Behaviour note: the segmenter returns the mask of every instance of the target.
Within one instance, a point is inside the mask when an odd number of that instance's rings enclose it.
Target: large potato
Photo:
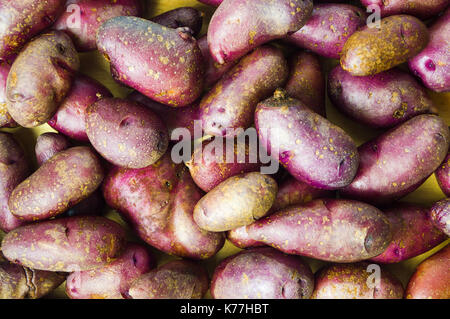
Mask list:
[[[120,225],[104,217],[92,216],[84,217],[70,217],[35,223],[20,227],[6,234],[2,242],[2,251],[5,257],[12,262],[29,268],[57,272],[71,272],[95,269],[112,262],[121,255],[125,244],[125,231]]]
[[[439,201],[434,204],[430,210],[429,215],[434,226],[443,232],[448,236],[450,236],[450,201],[449,197]]]

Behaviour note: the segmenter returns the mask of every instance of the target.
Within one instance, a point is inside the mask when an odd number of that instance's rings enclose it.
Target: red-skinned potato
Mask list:
[[[435,172],[435,176],[441,189],[448,198],[450,195],[450,156],[448,153],[446,157],[446,158]]]
[[[129,290],[133,282],[142,275],[150,271],[156,264],[156,259],[150,254],[146,248],[138,244],[129,243],[121,256],[111,263],[102,267],[91,270],[74,272],[67,277],[66,286],[66,293],[72,299],[129,299]]]
[[[448,236],[450,236],[450,201],[449,197],[439,201],[435,203],[432,207],[429,212],[429,216],[434,226],[443,232]]]
[[[194,183],[186,167],[181,164],[176,165],[172,162],[169,151],[163,158],[153,165],[143,169],[135,169],[115,168],[111,170],[103,185],[103,193],[108,206],[118,210],[133,227],[139,236],[149,244],[166,253],[192,259],[205,259],[213,256],[221,249],[224,243],[224,235],[220,233],[212,233],[200,229],[194,221],[192,216],[195,205],[202,196],[201,192]]]
[[[188,29],[171,29],[147,20],[134,17],[116,17],[105,22],[100,28],[97,35],[97,43],[99,50],[110,62],[112,75],[118,81],[135,89],[145,95],[160,103],[176,107],[186,106],[194,102],[200,95],[203,89],[203,79],[204,71],[201,52],[195,39],[188,33]]]
[[[0,128],[6,127],[7,128],[16,127],[17,123],[11,117],[7,110],[7,103],[6,92],[7,78],[11,67],[8,63],[4,62],[0,62]]]
[[[80,65],[79,57],[69,36],[62,31],[51,31],[35,38],[26,45],[15,60],[8,75],[6,92],[7,100],[7,109],[12,118],[23,127],[35,127],[48,122],[56,112],[59,106],[69,92],[72,84],[73,77]]]
[[[448,0],[430,0],[426,1],[414,0],[392,0],[388,1],[378,0],[361,0],[362,4],[367,7],[372,6],[378,6],[380,9],[380,13],[382,17],[399,14],[407,14],[412,15],[424,20],[438,14],[448,6],[449,2]]]
[[[192,7],[180,7],[173,10],[168,11],[162,14],[152,18],[149,20],[169,28],[176,29],[182,27],[188,27],[192,31],[192,35],[195,37],[199,34],[202,28],[203,22],[203,18],[204,14],[198,10]]]
[[[450,299],[450,274],[449,270],[450,258],[450,245],[447,245],[446,247],[425,260],[417,267],[415,272],[410,279],[405,292],[405,298],[410,299]]]
[[[316,274],[315,282],[316,284],[312,298],[315,299],[402,299],[404,291],[404,289],[400,281],[396,278],[387,270],[375,264],[371,264],[367,262],[361,262],[353,264],[332,264],[323,268]],[[381,270],[379,284],[371,277],[377,269]]]
[[[309,299],[314,289],[314,276],[309,266],[300,257],[291,255],[284,254],[270,247],[264,247],[241,252],[225,259],[216,267],[212,280],[211,287],[211,293],[214,299]]]
[[[98,30],[102,24],[113,17],[122,16],[140,16],[142,12],[141,4],[140,0],[68,0],[66,3],[65,11],[54,24],[53,29],[64,31],[71,36],[78,51],[91,51],[97,49],[96,40],[96,35]]]
[[[10,261],[23,266],[35,269],[57,272],[71,272],[95,269],[112,262],[122,254],[125,244],[125,231],[119,224],[106,218],[97,216],[79,216],[49,220],[20,227],[6,234],[2,242],[2,251],[5,257]]]
[[[58,153],[46,162],[35,172],[16,187],[9,198],[9,207],[12,213],[21,220],[32,221],[47,219],[59,215],[91,195],[100,185],[103,180],[104,175],[102,166],[99,157],[90,147],[81,146],[71,148]]]
[[[60,152],[69,148],[71,143],[62,135],[57,133],[52,133],[48,132],[40,135],[37,140],[35,147],[35,151],[38,164],[40,166],[55,155]]]
[[[143,275],[134,282],[129,290],[129,294],[132,299],[202,299],[208,290],[209,280],[207,271],[200,265],[191,261],[185,260],[175,260],[164,265]]]

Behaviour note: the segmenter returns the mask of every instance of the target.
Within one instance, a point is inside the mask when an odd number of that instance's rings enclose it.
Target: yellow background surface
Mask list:
[[[98,80],[108,87],[117,97],[125,97],[131,90],[117,84],[112,78],[109,71],[109,66],[102,56],[96,52],[81,54],[81,72]],[[201,4],[194,0],[147,0],[147,9],[145,17],[149,18],[178,7],[189,6],[197,8],[205,13],[205,21],[202,34],[206,34],[207,24],[215,8]],[[380,131],[372,130],[345,117],[334,108],[327,99],[327,115],[330,120],[344,129],[360,144],[371,138],[378,135]],[[445,197],[438,185],[433,174],[419,189],[405,197],[402,201],[417,203],[423,203],[429,205]],[[406,285],[418,263],[449,243],[449,239],[436,248],[424,254],[398,264],[386,266]],[[37,137],[44,132],[53,131],[47,124],[34,129],[2,129],[13,133],[24,145],[29,156],[34,159],[34,147]],[[430,92],[441,116],[446,119],[448,125],[450,122],[450,93],[439,94]],[[227,242],[225,246],[215,257],[203,262],[208,268],[211,273],[220,260],[239,251],[236,247]],[[159,265],[174,258],[152,249],[158,259]],[[48,297],[53,298],[66,298],[64,284]],[[314,272],[325,263],[319,261],[306,258]],[[117,213],[110,210],[106,215],[126,226]],[[324,69],[328,70],[337,61],[323,60]],[[129,234],[131,240],[138,240],[130,230]]]

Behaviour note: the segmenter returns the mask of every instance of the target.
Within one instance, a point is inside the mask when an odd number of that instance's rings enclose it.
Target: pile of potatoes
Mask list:
[[[431,94],[445,96],[450,90],[450,12],[448,0],[354,1],[353,5],[336,1],[286,0],[202,0],[213,14],[205,35],[205,14],[194,7],[183,7],[149,18],[151,1],[128,0],[25,0],[0,2],[0,215],[1,242],[0,263],[0,298],[39,298],[51,293],[64,282],[67,296],[74,299],[249,298],[279,299],[330,298],[450,298],[450,245],[444,245],[450,235],[450,130]],[[110,68],[111,77],[130,93],[126,98],[116,95],[103,83],[81,73],[89,51],[98,51]],[[420,205],[400,200],[420,187],[433,173],[446,197],[432,205]],[[263,163],[248,142],[237,139],[236,132],[251,128],[257,131],[259,144],[283,167],[276,174],[262,174]],[[443,248],[419,264],[406,287],[386,267],[426,253],[441,244]],[[339,112],[360,125],[360,131],[352,135],[327,118],[327,96]],[[197,145],[190,160],[180,164],[173,159],[172,148],[185,143]],[[224,161],[226,153],[210,147],[219,138],[234,146],[234,161]],[[38,136],[33,154],[27,144],[36,128],[46,124],[55,130]],[[356,138],[369,126],[379,134],[361,145]],[[381,20],[372,24],[366,7],[379,9]],[[223,245],[234,246],[242,250],[223,259]],[[190,132],[192,139],[174,134],[180,127]],[[375,286],[370,285],[372,270],[381,272]],[[110,218],[110,207],[120,214],[121,219]],[[310,266],[319,261],[323,267],[316,271]],[[199,128],[205,135],[193,140]]]

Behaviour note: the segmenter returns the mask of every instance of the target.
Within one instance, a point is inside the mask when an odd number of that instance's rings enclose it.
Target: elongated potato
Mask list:
[[[386,203],[402,197],[418,188],[439,166],[445,158],[449,149],[450,135],[449,130],[444,120],[434,115],[419,115],[364,144],[359,147],[360,165],[356,176],[352,183],[340,191],[342,195],[374,203]]]
[[[234,176],[227,179],[212,190],[197,203],[194,209],[194,219],[200,228],[210,231],[217,232],[227,231],[232,229],[251,224],[252,222],[261,218],[267,214],[275,199],[278,188],[276,181],[272,178],[257,172],[251,172]]]
[[[284,254],[270,247],[264,247],[241,252],[225,259],[216,267],[212,280],[211,289],[212,296],[216,299],[309,299],[314,288],[314,278],[310,267],[300,257],[291,255]]]
[[[150,19],[150,21],[157,23],[166,27],[176,29],[182,27],[188,27],[192,32],[192,36],[196,37],[202,29],[204,13],[192,7],[180,7],[175,9],[168,11]]]
[[[20,227],[6,234],[2,242],[2,252],[7,259],[17,264],[34,269],[58,272],[71,272],[95,269],[113,261],[121,255],[125,244],[125,231],[120,225],[104,217],[91,216],[83,217],[70,217],[35,223]]]
[[[40,166],[51,158],[58,153],[65,150],[70,147],[70,142],[62,135],[55,133],[51,133],[47,132],[40,135],[37,140],[35,148],[35,151],[38,164]]]
[[[9,128],[18,126],[17,124],[12,118],[7,109],[7,102],[6,93],[7,79],[11,66],[5,62],[0,62],[0,128],[5,127]]]
[[[429,215],[434,226],[443,232],[448,236],[450,236],[450,201],[449,197],[439,201],[434,204],[430,210]]]
[[[365,6],[378,6],[382,17],[398,14],[407,14],[415,16],[423,20],[431,17],[438,14],[447,7],[449,3],[448,0],[430,0],[426,1],[414,0],[392,0],[388,1],[378,0],[361,0],[361,3]]]
[[[96,154],[88,147],[81,146],[71,148],[58,153],[45,163],[34,173],[14,189],[9,199],[9,207],[12,213],[21,220],[32,221],[47,219],[59,215],[89,196],[99,187],[103,179],[104,175],[100,160]]]
[[[448,198],[450,195],[450,154],[448,154],[443,162],[435,172],[435,175],[439,185],[441,189]]]

